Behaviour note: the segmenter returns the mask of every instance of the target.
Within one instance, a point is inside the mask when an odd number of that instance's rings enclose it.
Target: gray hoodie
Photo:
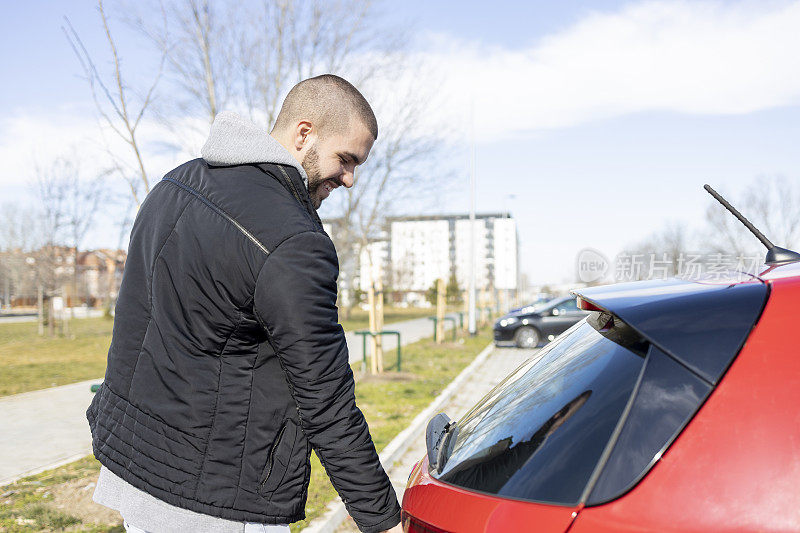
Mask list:
[[[298,170],[304,182],[308,188],[308,177],[301,164],[276,140],[265,130],[237,114],[230,111],[223,111],[216,116],[211,128],[209,136],[201,151],[201,155],[210,165],[221,166],[238,165],[252,163],[275,163],[293,166]]]

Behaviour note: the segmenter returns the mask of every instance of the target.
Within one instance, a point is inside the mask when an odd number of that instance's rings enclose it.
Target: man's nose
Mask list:
[[[345,172],[343,176],[342,177],[342,184],[347,188],[349,188],[353,187],[354,183],[354,173],[352,172]]]

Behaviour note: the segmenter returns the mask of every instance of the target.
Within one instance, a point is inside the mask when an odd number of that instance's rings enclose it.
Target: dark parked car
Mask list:
[[[496,345],[515,345],[521,348],[531,348],[554,338],[578,322],[586,316],[588,312],[578,309],[575,296],[566,296],[553,299],[543,304],[526,307],[509,313],[497,320],[494,326],[494,340]]]
[[[553,297],[544,293],[540,293],[542,294],[537,295],[535,299],[531,302],[526,305],[516,308],[509,310],[508,314],[519,312],[527,309],[529,310],[535,307],[541,306],[545,304],[553,299]]]

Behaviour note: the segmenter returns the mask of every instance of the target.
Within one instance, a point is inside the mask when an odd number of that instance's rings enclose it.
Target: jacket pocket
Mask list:
[[[279,488],[286,475],[294,450],[297,433],[297,426],[291,419],[287,419],[279,432],[271,449],[263,475],[259,484],[258,491],[261,496],[268,498]]]

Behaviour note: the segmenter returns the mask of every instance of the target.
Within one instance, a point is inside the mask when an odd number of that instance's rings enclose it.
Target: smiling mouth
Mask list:
[[[325,190],[329,193],[340,185],[338,183],[331,179],[329,179],[324,181],[322,185]]]

